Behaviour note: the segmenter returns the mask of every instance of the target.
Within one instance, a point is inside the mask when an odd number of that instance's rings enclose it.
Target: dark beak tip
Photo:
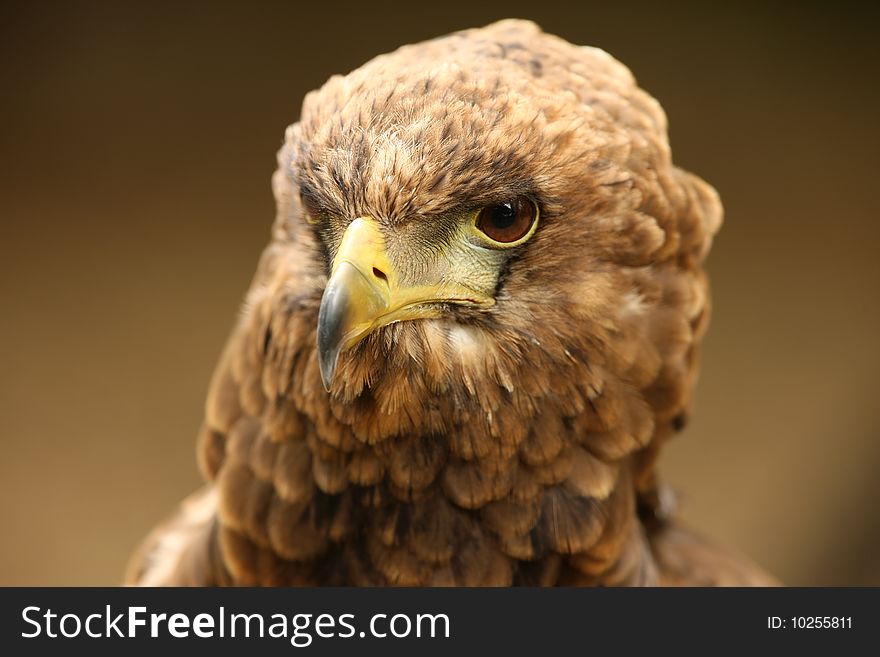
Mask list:
[[[317,332],[317,348],[322,382],[325,389],[329,393],[341,348],[342,338],[342,323],[345,306],[345,295],[338,290],[327,290],[324,295],[319,312]]]
[[[339,351],[338,349],[330,349],[329,351],[319,350],[319,355],[321,378],[325,391],[330,391]]]

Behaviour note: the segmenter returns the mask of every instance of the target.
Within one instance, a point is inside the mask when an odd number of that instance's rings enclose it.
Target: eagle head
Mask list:
[[[288,130],[275,183],[279,198],[278,235],[298,242],[315,271],[313,295],[321,294],[314,324],[317,369],[337,415],[348,416],[345,405],[400,419],[393,431],[443,432],[460,416],[482,415],[491,427],[512,407],[518,423],[527,423],[551,401],[571,416],[616,386],[642,399],[644,422],[634,439],[647,442],[658,413],[667,421],[685,411],[697,337],[705,322],[706,286],[700,265],[721,218],[717,196],[707,184],[673,166],[666,135],[666,119],[658,103],[638,87],[627,69],[598,48],[577,48],[522,21],[504,21],[476,35],[468,31],[380,56],[346,77],[336,76],[306,98],[300,122]],[[370,442],[383,438],[371,427],[351,423]]]

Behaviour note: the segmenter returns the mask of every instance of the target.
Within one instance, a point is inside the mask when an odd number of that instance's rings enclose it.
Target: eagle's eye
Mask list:
[[[475,227],[494,243],[506,246],[523,242],[532,234],[538,220],[538,208],[532,200],[526,197],[520,197],[513,200],[488,206],[479,211],[476,218]]]
[[[312,199],[301,192],[300,195],[300,203],[303,210],[303,218],[307,224],[318,225],[321,212],[319,207]]]

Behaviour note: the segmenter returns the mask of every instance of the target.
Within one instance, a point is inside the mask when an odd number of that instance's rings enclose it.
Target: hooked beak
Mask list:
[[[438,277],[434,282],[402,282],[400,273],[389,260],[384,238],[376,221],[370,218],[357,218],[346,229],[332,267],[330,278],[323,294],[318,317],[317,343],[321,375],[324,386],[329,392],[340,353],[352,347],[375,329],[393,322],[439,316],[438,303],[456,303],[485,306],[492,305],[494,301],[467,287]]]

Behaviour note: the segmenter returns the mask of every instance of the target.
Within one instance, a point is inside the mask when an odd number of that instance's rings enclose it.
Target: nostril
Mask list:
[[[372,271],[373,275],[378,278],[386,282],[386,284],[388,280],[385,273],[379,269],[373,266]]]

